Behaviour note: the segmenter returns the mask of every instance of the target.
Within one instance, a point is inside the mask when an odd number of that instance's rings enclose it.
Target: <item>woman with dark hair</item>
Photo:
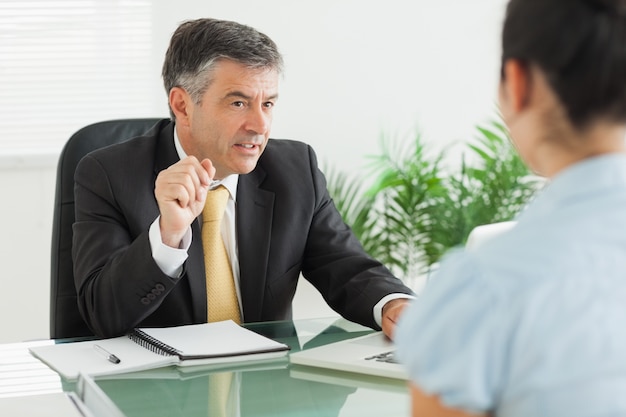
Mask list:
[[[515,227],[476,248],[450,253],[419,299],[402,316],[396,334],[399,357],[409,371],[414,416],[444,416],[493,415],[511,417],[549,416],[554,417],[626,416],[626,120],[626,0],[512,0],[508,4],[502,38],[501,111],[515,145],[527,165],[550,182],[518,218]]]

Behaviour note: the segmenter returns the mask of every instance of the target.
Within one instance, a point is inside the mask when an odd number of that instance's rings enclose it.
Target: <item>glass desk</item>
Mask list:
[[[182,371],[178,368],[172,367],[99,378],[95,382],[127,417],[153,416],[188,417],[216,415],[209,409],[209,387],[216,374],[229,374],[231,388],[226,415],[234,417],[271,416],[331,417],[408,416],[410,403],[407,385],[402,381],[289,364],[288,357],[276,361],[253,364],[237,364],[219,369],[195,367]],[[52,371],[27,352],[29,347],[38,344],[54,343],[53,340],[0,345],[0,397],[38,395],[52,392],[73,391],[76,386],[61,379]],[[289,345],[292,352],[370,333],[370,329],[336,318],[325,318],[280,322],[248,324],[247,328]]]

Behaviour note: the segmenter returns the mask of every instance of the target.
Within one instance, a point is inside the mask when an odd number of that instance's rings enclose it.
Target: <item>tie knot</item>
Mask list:
[[[219,221],[222,219],[229,196],[229,191],[222,185],[219,186],[208,192],[202,215],[203,215],[203,222],[214,221]]]

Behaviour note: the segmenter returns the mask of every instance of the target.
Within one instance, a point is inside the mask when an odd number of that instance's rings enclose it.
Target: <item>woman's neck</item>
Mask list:
[[[589,158],[612,153],[626,153],[626,125],[620,124],[597,123],[592,127],[579,131],[573,130],[559,138],[546,139],[539,144],[535,150],[535,160],[534,167],[538,174],[551,178],[568,167]]]

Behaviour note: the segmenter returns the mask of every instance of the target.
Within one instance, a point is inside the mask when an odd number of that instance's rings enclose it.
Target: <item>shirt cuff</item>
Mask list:
[[[189,227],[181,242],[180,248],[174,248],[163,244],[159,225],[160,217],[159,215],[151,225],[149,231],[149,238],[153,259],[163,273],[172,278],[179,278],[183,270],[183,265],[188,256],[188,250],[190,246],[192,238],[191,228]]]
[[[377,323],[379,327],[382,327],[382,310],[385,304],[395,299],[415,299],[415,297],[407,294],[401,293],[392,293],[382,298],[374,307],[373,313],[375,322]]]

